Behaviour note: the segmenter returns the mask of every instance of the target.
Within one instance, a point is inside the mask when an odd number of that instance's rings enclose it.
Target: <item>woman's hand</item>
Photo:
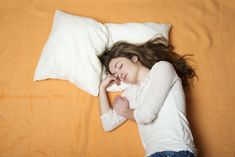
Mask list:
[[[124,114],[129,108],[129,102],[127,98],[119,96],[116,96],[113,103],[114,104],[113,109],[119,114],[123,116],[124,116]]]
[[[119,86],[120,84],[120,79],[115,78],[113,75],[109,74],[108,74],[104,80],[103,79],[100,85],[100,89],[101,88],[105,89],[109,87],[115,83]]]

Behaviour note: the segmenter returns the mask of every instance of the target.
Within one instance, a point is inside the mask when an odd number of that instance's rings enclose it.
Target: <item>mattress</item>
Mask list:
[[[78,1],[54,0],[0,0],[0,7],[0,157],[117,157],[144,157],[144,150],[140,140],[136,123],[128,121],[113,131],[108,133],[103,131],[99,116],[99,98],[90,95],[67,81],[51,79],[35,82],[33,80],[34,72],[43,47],[49,35],[55,10],[59,9],[76,15],[90,17],[102,22],[122,23],[127,22],[157,22],[170,23],[172,27],[170,34],[170,42],[175,46],[175,52],[183,55],[188,53],[193,55],[191,64],[195,67],[199,80],[195,79],[191,92],[187,93],[187,115],[197,148],[199,157],[235,157],[234,120],[234,108],[235,52],[234,28],[235,22],[235,2],[227,0],[205,0],[201,1],[185,0],[172,1],[168,0],[108,0],[90,1],[82,0]],[[108,93],[110,101],[121,92]]]

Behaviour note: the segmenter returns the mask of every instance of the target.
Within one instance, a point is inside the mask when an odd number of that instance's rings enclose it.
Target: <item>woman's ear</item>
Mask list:
[[[137,57],[136,55],[132,57],[133,62],[137,62],[138,60],[138,55]]]

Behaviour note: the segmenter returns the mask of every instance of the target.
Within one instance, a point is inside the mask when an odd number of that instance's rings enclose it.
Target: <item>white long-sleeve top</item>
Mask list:
[[[180,77],[177,74],[172,64],[168,62],[164,61],[160,61],[155,63],[143,81],[139,85],[131,85],[123,91],[122,96],[125,96],[129,101],[129,105],[131,109],[135,109],[134,112],[134,117],[138,125],[138,129],[141,139],[143,145],[145,150],[145,157],[157,152],[169,150],[173,151],[188,150],[196,154],[198,154],[193,141],[193,137],[190,129],[189,124],[186,118],[186,109],[185,96]],[[100,116],[103,127],[105,131],[110,131],[114,129],[127,120],[127,119],[119,115],[112,108],[108,112]]]

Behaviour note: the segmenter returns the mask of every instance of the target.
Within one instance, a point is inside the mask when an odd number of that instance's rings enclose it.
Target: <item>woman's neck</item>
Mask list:
[[[142,65],[140,67],[138,76],[137,81],[137,85],[140,85],[142,81],[146,78],[147,75],[150,71],[150,69]]]

